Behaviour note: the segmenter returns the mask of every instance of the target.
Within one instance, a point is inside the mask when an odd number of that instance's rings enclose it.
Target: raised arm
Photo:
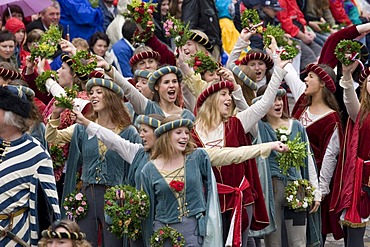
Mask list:
[[[218,148],[212,147],[214,148],[204,148],[208,154],[210,158],[211,164],[213,166],[222,166],[229,165],[235,163],[240,163],[247,160],[260,156],[263,158],[267,158],[270,154],[272,149],[281,152],[287,151],[287,146],[279,142],[269,142],[265,143],[247,146],[243,146],[235,148],[230,147]]]
[[[306,88],[306,84],[300,80],[300,76],[299,78],[297,71],[294,68],[292,64],[290,64],[290,63],[286,65],[284,69],[288,72],[287,73],[284,78],[285,82],[286,82],[290,89],[294,98],[295,102],[297,102],[300,97],[304,92]]]
[[[241,32],[239,37],[233,49],[230,54],[227,62],[226,67],[230,69],[231,64],[238,60],[243,50],[249,46],[250,45],[250,41],[249,40],[252,35],[255,34],[256,30],[256,29],[249,30],[245,29],[244,28]]]

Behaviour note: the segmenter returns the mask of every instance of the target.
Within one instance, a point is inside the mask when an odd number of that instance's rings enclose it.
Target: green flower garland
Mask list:
[[[94,71],[97,66],[97,59],[95,55],[90,53],[90,52],[82,50],[76,52],[76,54],[71,57],[73,64],[72,62],[71,69],[77,74],[82,75],[86,74],[88,75],[93,71]]]
[[[175,229],[169,226],[165,226],[155,231],[150,240],[151,247],[162,247],[166,239],[170,239],[171,241],[171,245],[174,247],[181,247],[185,246],[185,240],[183,235]]]
[[[321,28],[321,33],[330,33],[331,26],[330,25],[328,22],[323,22],[325,23],[320,23],[319,26],[320,30]]]
[[[118,185],[108,189],[105,193],[104,197],[105,201],[104,209],[106,214],[110,217],[112,224],[108,227],[109,231],[119,238],[126,234],[130,240],[136,240],[141,234],[141,221],[148,216],[149,210],[149,199],[147,195],[143,190],[139,191],[134,187],[127,185]],[[123,199],[117,201],[116,194],[123,192]]]
[[[299,179],[299,180],[289,183],[285,189],[285,197],[287,202],[287,206],[291,209],[292,209],[296,211],[303,211],[307,210],[307,208],[313,204],[314,200],[314,191],[315,189],[309,181],[305,179]]]
[[[78,90],[78,86],[77,85],[73,85],[72,88],[64,88],[66,95],[59,96],[54,96],[54,98],[59,102],[56,104],[58,107],[62,107],[68,109],[73,110],[74,104],[73,100],[77,97]]]
[[[276,157],[276,159],[283,174],[286,175],[289,168],[295,168],[299,170],[300,168],[305,166],[304,160],[307,156],[307,143],[301,141],[301,135],[302,134],[298,133],[293,140],[288,139],[286,143],[289,149],[289,151],[285,153],[278,153]]]
[[[334,52],[336,56],[339,61],[340,62],[345,65],[349,65],[354,62],[354,57],[358,54],[357,59],[361,54],[361,44],[355,41],[349,40],[341,40],[337,45]]]
[[[34,44],[31,48],[31,60],[34,60],[39,57],[44,58],[51,58],[55,53],[58,49],[58,46],[59,42],[62,38],[62,34],[58,26],[54,25],[50,25],[49,29],[44,33],[41,36],[40,40]]]
[[[259,16],[257,10],[253,9],[245,9],[240,19],[241,19],[241,23],[243,28],[248,28],[251,26],[259,24],[261,21]],[[261,27],[257,29],[257,32],[261,32],[262,31],[262,27]]]
[[[57,72],[52,70],[48,70],[43,72],[41,72],[43,73],[36,78],[35,83],[37,88],[40,92],[47,93],[47,90],[45,84],[47,79],[51,78],[56,81],[58,80]]]
[[[271,40],[272,39],[267,36],[269,35],[273,36],[276,40],[278,48],[279,46],[281,51],[280,58],[283,60],[287,60],[292,59],[298,55],[299,51],[299,45],[297,41],[290,39],[285,36],[285,32],[280,26],[280,24],[276,26],[275,26],[268,24],[266,28],[263,33],[263,38],[264,46],[267,47],[271,44]]]
[[[67,218],[73,221],[77,221],[81,219],[86,216],[88,209],[87,199],[85,195],[75,190],[75,191],[66,196],[63,203],[63,207],[66,211],[66,214]]]
[[[189,66],[193,68],[195,73],[200,74],[205,72],[208,71],[212,72],[217,70],[219,67],[219,65],[207,54],[201,51],[200,51],[191,56],[191,59],[185,62],[189,64]]]
[[[191,34],[189,27],[190,22],[186,25],[180,20],[173,17],[168,14],[166,21],[163,23],[163,27],[165,31],[165,37],[172,37],[176,47],[180,47],[184,46],[189,39]]]

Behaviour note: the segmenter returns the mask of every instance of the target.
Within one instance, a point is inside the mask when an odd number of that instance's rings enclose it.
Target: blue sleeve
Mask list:
[[[62,9],[68,13],[69,17],[72,18],[75,23],[80,24],[90,24],[90,26],[92,26],[101,25],[103,21],[103,14],[101,9],[99,8],[93,8],[88,0],[58,0],[60,4]]]

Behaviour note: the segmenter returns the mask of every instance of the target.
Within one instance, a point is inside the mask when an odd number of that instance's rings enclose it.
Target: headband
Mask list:
[[[268,70],[270,70],[273,68],[274,64],[273,59],[268,55],[261,52],[257,52],[255,53],[248,54],[241,60],[240,64],[245,65],[247,65],[248,62],[252,60],[260,60],[264,61]]]
[[[16,71],[7,69],[5,68],[0,68],[0,76],[1,76],[7,79],[13,80],[18,79],[22,79],[22,75]]]
[[[86,238],[86,236],[84,233],[80,232],[59,232],[48,230],[43,230],[41,234],[43,236],[41,237],[52,239],[52,238],[61,239],[82,240]]]
[[[220,81],[220,82],[213,84],[210,86],[200,94],[197,100],[197,108],[200,108],[207,98],[212,94],[219,91],[224,88],[227,88],[232,91],[233,89],[234,91],[234,86],[232,82],[228,81]]]
[[[149,58],[153,58],[158,61],[160,60],[160,54],[158,52],[154,51],[143,51],[131,57],[131,59],[129,61],[131,67],[132,67],[141,60]]]
[[[117,84],[112,81],[107,79],[97,78],[93,78],[89,80],[88,81],[86,84],[86,91],[89,92],[93,86],[101,86],[107,88],[116,93],[120,96],[123,97],[124,95],[123,90]]]
[[[306,70],[307,73],[311,71],[318,75],[318,76],[325,84],[325,85],[328,89],[330,91],[333,93],[336,91],[336,87],[334,82],[327,72],[325,72],[322,68],[315,64],[314,64],[310,63],[312,64],[307,65]]]
[[[207,51],[212,52],[213,50],[213,45],[211,44],[207,38],[204,38],[200,35],[194,32],[191,32],[189,39],[199,43],[200,44],[204,46]]]
[[[193,122],[191,120],[187,119],[178,119],[164,124],[155,129],[155,135],[158,137],[164,133],[177,128],[183,127],[187,127],[191,130],[193,126]]]
[[[149,78],[152,73],[150,71],[146,70],[136,70],[134,73],[134,77],[140,77],[144,78],[149,79]]]
[[[148,86],[153,92],[155,91],[154,86],[159,78],[167,74],[173,73],[176,74],[178,81],[181,82],[182,78],[182,74],[181,70],[177,67],[173,66],[165,66],[153,72],[150,76],[148,80]]]
[[[284,89],[278,89],[276,95],[276,97],[280,97],[286,95],[286,90]],[[262,98],[262,95],[257,97],[253,99],[252,100],[252,104],[254,104]]]
[[[247,76],[240,68],[240,67],[233,63],[232,63],[230,67],[231,67],[231,71],[241,80],[242,80],[245,85],[254,91],[256,91],[258,89],[258,85]]]
[[[141,124],[145,124],[154,128],[158,128],[161,124],[161,121],[158,120],[154,118],[144,115],[140,115],[136,118],[135,123],[136,127],[137,126]]]

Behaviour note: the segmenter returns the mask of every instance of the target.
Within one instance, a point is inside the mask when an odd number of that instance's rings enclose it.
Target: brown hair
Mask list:
[[[73,38],[71,43],[75,46],[77,50],[80,50],[89,51],[89,45],[87,41],[85,39],[81,38]]]
[[[69,232],[70,233],[74,232],[78,234],[80,234],[80,228],[77,223],[69,220],[63,219],[64,220],[57,221],[52,224],[48,229],[50,231],[54,231],[59,228],[63,228]],[[73,246],[74,247],[90,247],[92,246],[87,240],[83,239],[81,240],[72,240]],[[48,243],[47,243],[49,238],[44,237],[42,238],[41,238],[38,244],[39,247],[46,247]]]
[[[330,92],[328,88],[325,85],[323,88],[323,95],[322,95],[324,103],[331,109],[337,112],[339,116],[341,116],[340,109],[337,101],[335,97],[334,93]],[[335,83],[336,79],[336,75],[333,69],[329,66],[325,64],[318,64],[318,67],[322,68],[333,80]],[[312,97],[310,96],[306,96],[307,100],[307,103],[303,105],[304,107],[309,106],[312,104]],[[322,84],[326,84],[322,81],[319,77],[319,82]]]
[[[172,132],[177,129],[173,129],[171,130],[166,132],[159,136],[153,148],[152,147],[152,151],[150,159],[155,159],[159,157],[163,157],[164,160],[169,160],[176,151],[175,150],[173,146],[168,144],[171,142],[171,136]],[[197,147],[192,138],[191,134],[189,134],[189,140],[183,153],[185,155],[193,152],[196,148]],[[176,116],[172,115],[163,119],[162,124],[182,119],[181,117]]]
[[[360,99],[361,106],[360,109],[361,114],[360,121],[360,126],[362,126],[362,124],[365,118],[366,118],[370,111],[370,95],[368,91],[367,90],[367,77],[366,79],[362,85]]]
[[[260,87],[257,91],[257,97],[260,96],[262,96],[265,92],[267,88],[267,85],[264,85]],[[282,113],[282,117],[280,118],[285,119],[289,119],[290,117],[287,112],[283,110]],[[267,120],[266,115],[260,120],[263,120],[265,123]],[[284,103],[283,106],[284,108]]]
[[[42,35],[44,32],[42,30],[38,29],[33,29],[26,35],[27,37],[25,43],[23,47],[26,51],[30,52],[29,47],[28,49],[28,44],[39,41],[40,40]]]
[[[131,125],[131,120],[130,116],[126,107],[123,103],[123,99],[116,93],[107,88],[103,87],[101,87],[102,91],[104,97],[103,98],[106,109],[108,113],[109,117],[115,126],[121,128],[119,129],[124,129]],[[94,113],[92,117],[93,121],[97,119],[99,114],[95,113]]]

